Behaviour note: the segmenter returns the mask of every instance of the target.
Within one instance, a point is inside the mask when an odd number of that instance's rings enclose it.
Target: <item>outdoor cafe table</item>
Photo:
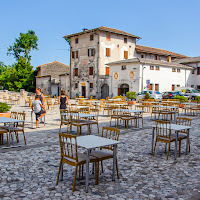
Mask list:
[[[11,133],[10,135],[11,131],[11,124],[13,123],[14,124],[19,122],[23,122],[23,120],[21,120],[5,117],[0,117],[0,123],[8,123],[9,125],[9,137],[8,146],[11,147],[17,147],[15,146],[10,146],[10,139]]]
[[[88,192],[89,180],[89,170],[90,156],[90,152],[92,149],[99,148],[107,146],[109,146],[113,145],[113,171],[112,180],[115,181],[115,175],[116,157],[116,147],[119,142],[118,141],[105,138],[97,136],[92,135],[89,135],[85,136],[81,136],[77,137],[77,146],[80,147],[87,149],[86,169],[86,181],[85,185],[86,189],[86,192]]]
[[[33,110],[31,109],[26,109],[22,112],[30,112],[31,114],[31,128],[33,128]]]
[[[117,112],[127,112],[136,114],[140,114],[144,112],[143,110],[137,110],[123,109],[115,109],[112,111]],[[136,117],[136,128],[139,129],[140,128],[139,125],[139,117],[140,116]]]
[[[189,131],[191,128],[191,126],[186,126],[175,124],[168,124],[167,127],[168,128],[174,131],[175,131],[176,136],[175,149],[175,160],[177,157],[177,153],[178,139],[178,135],[179,131],[184,130],[188,129],[187,130],[187,135],[186,150],[186,154],[188,153],[189,137]],[[152,137],[151,148],[151,154],[153,154],[153,147],[155,135],[155,131],[156,125],[151,126],[153,127]]]

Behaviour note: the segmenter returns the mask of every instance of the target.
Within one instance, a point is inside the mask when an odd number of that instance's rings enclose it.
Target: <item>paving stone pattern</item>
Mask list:
[[[200,144],[199,140],[200,134],[200,121],[199,117],[192,117],[192,128],[190,132],[191,150],[189,154],[185,155],[185,147],[186,143],[182,141],[182,153],[180,158],[174,159],[174,145],[172,143],[168,162],[166,159],[165,145],[158,143],[154,157],[150,154],[151,146],[152,126],[156,122],[150,121],[149,113],[144,115],[144,129],[134,130],[131,126],[128,130],[122,126],[120,131],[120,135],[117,153],[120,178],[113,182],[112,179],[112,160],[104,161],[104,173],[100,173],[100,180],[99,185],[95,185],[94,175],[90,174],[89,192],[85,193],[85,179],[81,180],[77,178],[75,192],[72,194],[72,187],[75,168],[64,164],[64,180],[59,182],[58,186],[56,186],[56,181],[60,157],[60,151],[58,133],[60,123],[59,116],[59,109],[48,110],[46,117],[46,125],[40,124],[40,129],[31,129],[30,118],[30,113],[27,113],[25,130],[26,132],[27,145],[24,146],[22,134],[20,134],[20,143],[22,147],[4,150],[0,150],[0,198],[5,200],[10,199],[79,199],[115,199],[119,200],[128,199],[150,199],[154,200],[169,199],[178,199],[183,200],[188,199],[200,199]],[[109,126],[110,118],[99,118],[100,130],[104,126]],[[11,109],[15,111],[23,111],[25,108],[21,102],[21,106],[15,104]],[[98,134],[95,124],[92,130],[93,134]],[[83,135],[87,135],[87,129],[83,127]],[[35,125],[35,115],[34,117],[34,127]],[[13,144],[17,144],[15,140]]]

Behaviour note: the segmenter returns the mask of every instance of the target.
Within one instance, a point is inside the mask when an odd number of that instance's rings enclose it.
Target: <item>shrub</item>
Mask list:
[[[175,98],[173,99],[179,99],[180,101],[180,103],[185,102],[189,101],[188,100],[188,98],[183,96],[177,95],[173,97]]]
[[[0,113],[5,113],[10,110],[11,107],[7,105],[9,104],[0,102]]]
[[[197,101],[200,101],[200,96],[198,96],[194,99]]]
[[[144,99],[151,99],[151,97],[149,93],[147,92],[146,91]]]
[[[127,98],[133,100],[131,99],[135,99],[136,101],[137,97],[137,93],[135,92],[129,92],[131,91],[127,92],[126,93]]]

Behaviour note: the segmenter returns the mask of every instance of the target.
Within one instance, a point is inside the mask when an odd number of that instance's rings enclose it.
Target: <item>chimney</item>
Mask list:
[[[88,29],[87,28],[83,28],[83,32],[88,31]]]

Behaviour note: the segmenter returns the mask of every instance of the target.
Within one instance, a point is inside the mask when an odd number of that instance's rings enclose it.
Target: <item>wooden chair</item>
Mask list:
[[[3,138],[4,134],[7,134],[7,148],[8,146],[8,140],[9,142],[8,135],[8,131],[5,129],[1,128],[0,131],[0,145],[3,145]]]
[[[81,135],[81,127],[84,126],[88,126],[89,130],[89,134],[90,133],[90,129],[89,127],[88,120],[86,120],[80,119],[79,114],[79,112],[77,111],[70,111],[70,122],[71,120],[70,125],[70,133],[72,129],[72,125],[73,126],[77,127],[77,136],[79,136],[79,132]]]
[[[70,135],[72,134],[68,134],[60,133],[59,131],[59,139],[60,143],[61,155],[60,161],[59,168],[58,172],[56,185],[58,185],[58,184],[60,173],[60,171],[63,176],[63,165],[64,163],[72,166],[75,166],[75,172],[72,190],[73,193],[75,189],[75,187],[77,172],[78,167],[83,166],[85,163],[86,165],[86,154],[82,153],[79,153],[77,149],[77,141],[76,136]],[[90,157],[90,162],[96,163],[95,164],[95,179],[96,185],[98,180],[97,175],[97,160],[95,157],[91,156]],[[61,170],[62,168],[62,172]]]
[[[176,122],[176,124],[186,126],[191,126],[191,119],[189,118],[181,117],[177,117]],[[179,143],[179,156],[180,158],[181,150],[181,141],[185,139],[187,139],[187,134],[188,134],[187,130],[181,130],[183,131],[179,131],[179,139],[178,137]],[[189,142],[189,153],[190,151],[190,140]]]
[[[111,116],[110,121],[110,127],[113,119],[115,120],[115,125],[117,128],[120,127],[121,115],[122,114],[121,110],[116,107],[117,106],[113,107],[113,106],[109,109],[111,109],[111,113],[110,118]],[[117,111],[113,111],[116,109],[117,109]],[[117,120],[117,125],[116,123]]]
[[[176,136],[175,134],[171,134],[171,128],[170,130],[171,123],[167,121],[164,121],[156,120],[156,129],[155,127],[156,134],[156,138],[154,146],[153,155],[154,156],[155,151],[157,142],[162,142],[166,144],[169,144],[168,149],[167,155],[167,159],[168,161],[168,157],[170,148],[170,144],[171,142],[175,142],[176,140]],[[165,153],[166,151],[166,145],[165,147]]]
[[[99,135],[99,129],[98,120],[99,110],[97,109],[90,109],[90,113],[96,115],[94,117],[90,118],[89,123],[89,131],[91,134],[91,125],[95,125],[96,123],[98,132]]]
[[[156,121],[156,115],[160,116],[159,115],[159,107],[152,107],[151,116],[151,121],[152,119],[153,114],[155,118]]]
[[[70,115],[69,111],[64,109],[60,109],[61,124],[60,125],[60,131],[61,133],[61,128],[63,125],[67,125],[67,134],[68,132],[68,128],[70,124],[71,120],[70,122]]]
[[[112,159],[113,159],[113,146],[106,146],[108,147],[103,147],[99,150],[92,150],[90,155],[97,158],[98,165],[97,166],[97,172],[99,175],[99,162],[101,162],[102,174],[103,172],[103,160]],[[120,130],[116,128],[110,127],[103,127],[102,130],[102,137],[109,138],[107,139],[117,140],[118,142]],[[118,164],[117,163],[117,155],[116,157],[116,166],[117,176],[119,180]],[[102,151],[104,150],[109,150],[107,151]],[[98,181],[99,183],[99,178]],[[97,177],[99,177],[98,175]],[[110,151],[112,152],[109,152]]]

